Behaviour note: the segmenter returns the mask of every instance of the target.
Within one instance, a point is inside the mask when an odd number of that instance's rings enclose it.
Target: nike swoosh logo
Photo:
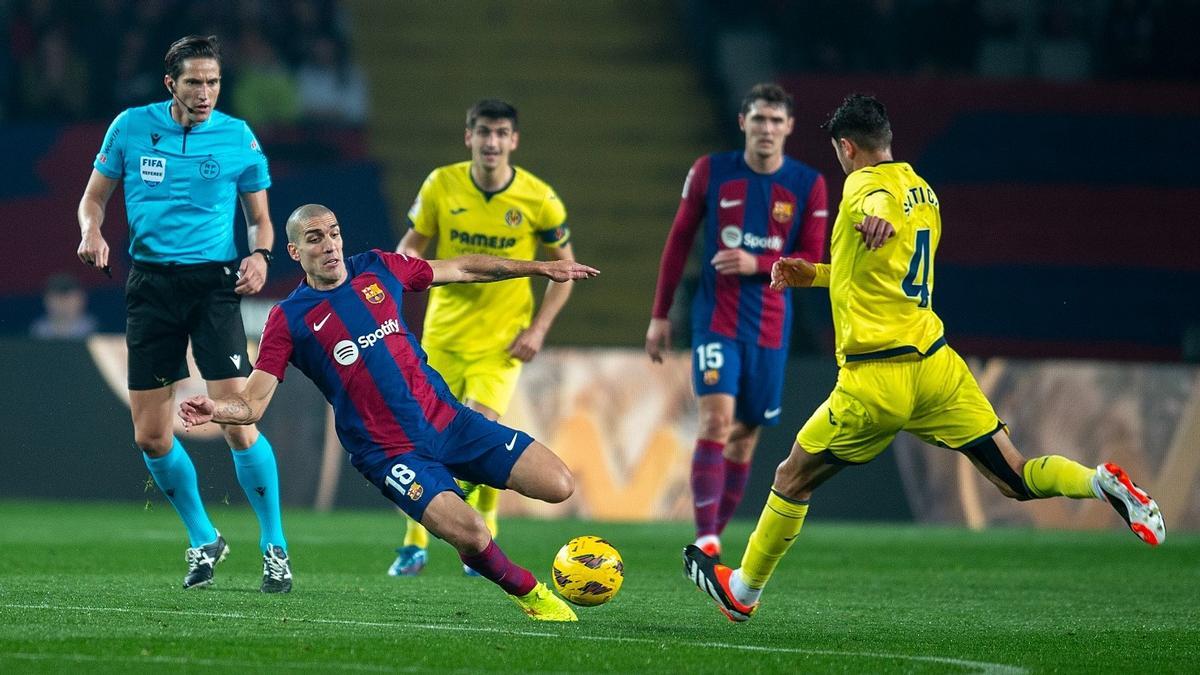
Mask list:
[[[732,208],[741,205],[744,201],[740,199],[721,199],[718,205],[722,208]]]
[[[702,508],[713,504],[717,502],[715,498],[713,499],[709,499],[696,502],[694,506],[697,508]]]
[[[518,434],[515,432],[513,437],[508,444],[504,444],[507,451],[511,452],[513,449],[517,440]]]
[[[765,419],[773,419],[781,414],[781,408],[777,408],[773,409],[767,410],[762,414]]]
[[[457,215],[465,212],[468,210],[465,208],[454,208],[448,212],[452,215]]]
[[[329,312],[319,323],[313,323],[314,332],[317,332],[321,330],[331,315]]]

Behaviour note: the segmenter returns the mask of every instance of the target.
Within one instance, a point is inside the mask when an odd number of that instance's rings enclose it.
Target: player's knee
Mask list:
[[[1019,501],[1026,501],[1036,498],[1026,484],[1023,476],[1024,460],[1014,467],[993,439],[988,438],[973,446],[959,450],[968,455],[976,466],[984,473],[1004,496]]]
[[[146,454],[152,457],[160,457],[168,453],[173,446],[174,442],[173,436],[169,433],[165,434],[149,433],[139,431],[135,431],[135,445]]]
[[[751,439],[740,439],[731,441],[726,446],[723,453],[723,457],[733,462],[744,464],[748,463],[752,460],[755,447],[755,442]]]
[[[699,434],[701,438],[725,443],[728,439],[733,428],[733,417],[725,412],[702,412],[699,421]]]
[[[242,450],[250,447],[257,438],[258,432],[254,425],[219,425],[228,444],[231,448]]]

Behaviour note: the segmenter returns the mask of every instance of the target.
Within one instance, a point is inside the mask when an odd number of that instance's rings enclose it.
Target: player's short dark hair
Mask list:
[[[786,110],[788,116],[792,116],[794,108],[794,101],[792,96],[780,85],[772,83],[760,83],[753,86],[743,98],[740,111],[743,115],[749,112],[751,106],[757,101],[761,100],[771,105],[782,105]]]
[[[196,35],[189,35],[174,42],[168,49],[164,58],[165,72],[173,79],[178,79],[184,67],[184,61],[191,58],[206,58],[215,59],[219,65],[221,61],[219,40],[215,35],[204,36]]]
[[[466,125],[467,129],[473,129],[478,118],[482,117],[499,120],[506,119],[510,120],[514,131],[518,130],[518,110],[508,102],[498,99],[483,99],[467,110]]]
[[[821,126],[834,139],[847,138],[863,149],[874,151],[890,147],[892,140],[892,133],[885,105],[870,95],[855,93],[847,97]]]

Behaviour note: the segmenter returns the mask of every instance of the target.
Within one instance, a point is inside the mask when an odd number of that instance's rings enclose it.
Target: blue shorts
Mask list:
[[[771,426],[777,424],[780,418],[784,373],[786,366],[786,350],[761,347],[711,333],[697,333],[693,339],[692,356],[694,389],[697,396],[719,393],[732,395],[735,399],[735,419],[751,426]]]
[[[365,472],[364,476],[411,518],[419,522],[430,501],[440,492],[451,491],[464,495],[454,479],[484,484],[501,489],[505,488],[513,466],[534,439],[525,433],[489,420],[477,412],[463,407],[435,442],[435,448],[420,448],[395,456]]]

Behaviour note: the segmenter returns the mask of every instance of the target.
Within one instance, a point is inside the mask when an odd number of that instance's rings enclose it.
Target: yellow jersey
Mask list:
[[[449,258],[467,254],[484,254],[513,259],[534,260],[538,244],[561,246],[568,242],[565,207],[551,187],[532,174],[514,166],[511,183],[497,192],[487,192],[474,185],[468,161],[440,167],[429,174],[407,216],[412,227],[420,234],[436,240],[436,257]],[[530,324],[534,303],[529,278],[522,278],[482,284],[453,284],[432,288],[424,325],[422,344],[462,354],[481,354],[506,349],[518,333]]]
[[[855,171],[847,176],[831,238],[831,258],[827,270],[819,270],[815,286],[828,284],[834,320],[837,364],[841,366],[850,361],[891,358],[907,355],[924,355],[944,343],[944,326],[933,310],[934,260],[941,233],[940,207],[936,194],[908,163],[890,161]],[[884,218],[895,226],[896,234],[877,250],[868,251],[855,227],[867,214]]]

